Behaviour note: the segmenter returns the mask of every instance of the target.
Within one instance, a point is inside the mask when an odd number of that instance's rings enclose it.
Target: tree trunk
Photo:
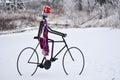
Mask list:
[[[82,8],[82,0],[79,0],[79,9],[81,12]]]

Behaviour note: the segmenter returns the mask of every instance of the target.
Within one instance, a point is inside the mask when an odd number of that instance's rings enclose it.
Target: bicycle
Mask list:
[[[53,43],[52,46],[51,53],[51,57],[48,61],[44,56],[40,64],[39,60],[39,56],[36,50],[38,48],[39,44],[39,43],[37,44],[35,48],[29,47],[24,48],[20,53],[18,56],[17,61],[17,70],[20,76],[22,76],[22,71],[21,71],[22,69],[20,68],[24,67],[25,68],[24,66],[26,65],[33,64],[32,66],[33,70],[32,70],[31,69],[27,71],[33,71],[31,72],[31,76],[33,76],[36,72],[38,68],[38,67],[48,69],[51,67],[51,63],[56,61],[58,58],[56,58],[65,48],[67,49],[64,54],[62,59],[62,63],[63,69],[66,75],[68,75],[68,71],[67,68],[69,67],[66,67],[65,62],[67,61],[70,63],[68,64],[72,63],[68,61],[72,61],[71,60],[74,62],[78,59],[79,60],[75,62],[77,62],[81,61],[79,64],[80,64],[79,66],[80,70],[79,71],[79,75],[81,75],[84,69],[85,64],[85,60],[84,56],[82,52],[79,48],[75,47],[71,47],[69,48],[65,40],[65,37],[68,35],[57,31],[51,32],[49,32],[57,35],[58,35],[62,37],[62,40],[58,41],[56,41],[49,39],[49,43],[51,42]],[[57,52],[59,53],[57,53],[53,56],[54,43],[59,43],[64,43],[64,46]],[[21,60],[26,60],[27,59],[21,59],[22,56],[23,58],[23,54],[27,56],[25,57],[28,57],[26,63],[25,61],[22,61]],[[24,63],[24,65],[20,65],[20,62],[20,60],[21,62],[22,63]],[[38,39],[38,37],[34,37],[34,39]],[[29,57],[27,54],[28,53],[31,55]],[[25,67],[27,68],[25,69],[31,68],[29,67]],[[77,55],[77,58],[75,56],[73,55]],[[45,61],[43,65],[43,63],[44,59]],[[75,50],[73,53],[72,50]],[[77,52],[76,54],[74,53]],[[68,58],[70,59],[65,59]],[[34,64],[34,69],[33,67]],[[29,52],[27,52],[28,50]],[[78,63],[76,64],[78,65]],[[24,53],[25,52],[27,53]]]

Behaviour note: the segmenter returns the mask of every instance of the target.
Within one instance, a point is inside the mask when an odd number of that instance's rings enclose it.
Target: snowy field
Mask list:
[[[4,35],[0,35],[0,80],[120,80],[120,29],[101,28],[89,28],[81,29],[77,28],[77,29],[72,28],[70,29],[57,29],[55,30],[60,31],[66,33],[67,33],[67,37],[65,38],[69,46],[76,46],[80,48],[84,54],[86,63],[85,66],[85,68],[81,76],[75,74],[73,75],[66,76],[62,68],[62,65],[61,60],[63,55],[58,56],[59,59],[52,65],[50,70],[38,69],[35,75],[33,76],[26,76],[28,75],[23,76],[19,76],[16,66],[17,58],[20,51],[24,48],[30,46],[35,47],[35,46],[38,42],[38,41],[33,39],[34,36],[36,36],[38,31],[36,30],[28,31],[21,33],[17,33]],[[53,34],[52,37],[54,38]]]

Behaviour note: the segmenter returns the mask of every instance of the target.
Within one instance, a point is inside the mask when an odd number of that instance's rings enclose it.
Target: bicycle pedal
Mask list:
[[[54,62],[55,61],[59,59],[57,58],[51,58],[50,61]]]

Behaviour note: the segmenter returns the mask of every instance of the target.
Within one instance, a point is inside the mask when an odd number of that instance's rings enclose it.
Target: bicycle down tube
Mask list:
[[[51,55],[52,53],[51,58],[54,58],[60,54],[65,47],[66,47],[69,52],[70,55],[73,61],[74,61],[74,60],[70,52],[67,44],[64,38],[65,37],[62,37],[63,41],[53,41],[52,48],[52,49],[51,53],[52,51]],[[59,52],[53,57],[53,55],[54,43],[59,43],[62,42],[65,44],[60,50],[61,51],[57,51]],[[50,40],[50,42],[51,42],[51,41]]]

